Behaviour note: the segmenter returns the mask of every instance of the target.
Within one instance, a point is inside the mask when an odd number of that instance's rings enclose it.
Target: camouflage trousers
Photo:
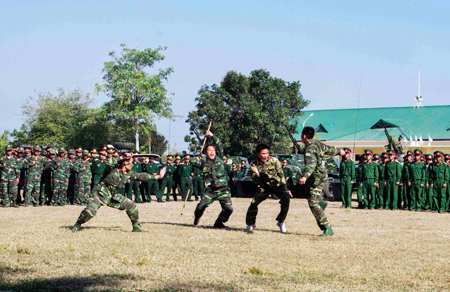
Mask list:
[[[89,180],[85,179],[79,179],[77,184],[78,190],[78,195],[76,201],[76,203],[82,205],[86,205],[89,197],[90,197],[90,190],[91,192]]]
[[[34,206],[38,206],[39,204],[40,186],[41,184],[39,176],[38,178],[28,180],[26,186],[26,191],[24,196],[24,200],[26,205],[32,204]]]
[[[218,220],[224,223],[227,222],[233,211],[231,196],[227,186],[223,187],[216,188],[210,187],[206,187],[204,196],[197,205],[194,213],[196,218],[200,218],[203,214],[205,209],[211,205],[217,199],[221,205],[222,209],[221,213],[219,215],[217,220]]]
[[[52,179],[50,178],[45,178],[41,180],[40,191],[40,205],[44,205],[47,203],[47,199],[50,199],[52,195]]]
[[[327,217],[323,209],[320,207],[319,202],[322,201],[322,191],[324,184],[325,183],[322,183],[315,187],[313,187],[309,185],[306,186],[307,192],[306,197],[311,211],[316,220],[318,225],[321,230],[324,230],[330,227],[331,225],[327,218]]]
[[[258,212],[258,205],[265,200],[272,194],[279,198],[280,208],[280,212],[276,219],[279,223],[283,223],[287,216],[289,210],[290,202],[290,197],[286,190],[282,187],[275,190],[267,190],[259,188],[257,192],[254,196],[250,205],[247,211],[246,218],[246,225],[255,225]]]
[[[133,224],[138,222],[139,218],[138,210],[137,206],[134,202],[123,196],[119,194],[115,194],[114,198],[105,197],[98,195],[96,192],[94,196],[88,199],[86,208],[82,211],[78,218],[77,223],[81,225],[87,222],[91,219],[96,215],[98,209],[102,206],[106,206],[117,209],[122,211],[125,210],[128,216]]]
[[[78,192],[76,182],[69,179],[69,182],[67,190],[67,201],[68,203],[73,205],[75,202],[78,196]]]
[[[1,183],[1,199],[3,207],[17,206],[16,204],[18,192],[18,185],[16,180],[15,178],[13,179],[7,179],[9,180],[2,179],[0,185]]]
[[[59,178],[59,177],[53,179],[53,195],[51,199],[50,205],[55,206],[63,206],[68,203],[67,202],[67,193],[68,183],[65,178]]]

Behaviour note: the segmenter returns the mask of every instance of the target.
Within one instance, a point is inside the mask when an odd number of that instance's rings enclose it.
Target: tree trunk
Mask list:
[[[151,144],[152,139],[151,136],[152,132],[150,130],[148,140],[148,150],[149,148],[148,152],[149,151],[148,153],[150,154],[152,153]]]
[[[135,132],[135,139],[136,149],[135,149],[138,154],[140,152],[139,137],[139,120],[136,118],[134,122]]]

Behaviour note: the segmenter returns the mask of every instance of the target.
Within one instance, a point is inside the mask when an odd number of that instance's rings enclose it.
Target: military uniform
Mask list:
[[[331,225],[321,205],[322,197],[321,195],[323,187],[328,178],[327,170],[325,168],[322,164],[322,159],[324,155],[336,155],[340,153],[339,149],[333,146],[329,146],[324,144],[318,140],[312,139],[305,144],[305,167],[303,177],[306,177],[307,194],[307,198],[309,206],[315,218],[320,229],[324,231],[324,235],[326,231]]]
[[[90,188],[92,178],[91,167],[91,161],[87,157],[89,153],[86,149],[82,151],[83,156],[81,160],[79,161],[80,165],[80,170],[78,174],[78,180],[77,184],[78,188],[78,196],[76,200],[77,204],[86,205],[90,196],[91,189]]]
[[[376,201],[375,202],[376,189],[379,179],[378,166],[375,162],[374,164],[371,159],[367,159],[367,161],[360,167],[362,168],[361,173],[361,181],[360,185],[362,188],[362,193],[364,197],[364,201],[365,209],[374,209]],[[374,153],[370,150],[365,150],[366,158]]]
[[[196,201],[200,196],[200,199],[202,199],[204,195],[204,191],[203,174],[203,170],[200,168],[194,168],[193,173],[194,175],[192,184],[193,186],[193,191]],[[201,156],[200,159],[202,159]]]
[[[426,173],[426,169],[420,158],[407,165],[408,176],[409,178],[408,184],[410,189],[411,195],[411,209],[417,211],[421,211],[423,206],[422,207],[423,197],[422,199],[423,192]],[[422,151],[419,149],[415,149],[413,154],[420,156],[422,155]]]
[[[174,201],[177,201],[177,196],[176,192],[178,189],[178,194],[181,194],[181,179],[179,173],[179,169],[181,166],[182,165],[180,156],[176,156],[176,160],[174,164],[175,170],[173,174],[173,177],[172,192],[174,199]]]
[[[20,177],[20,167],[18,169],[16,157],[12,156],[5,155],[0,158],[1,178],[0,182],[1,186],[1,198],[3,207],[17,207],[16,200],[17,202],[18,186],[18,181]],[[8,144],[5,148],[5,151],[12,151],[12,147]]]
[[[191,182],[192,176],[191,178],[192,169],[192,165],[187,161],[186,160],[190,158],[189,156],[185,156],[185,161],[185,163],[179,165],[177,170],[180,178],[181,188],[181,196],[183,201],[185,200],[188,193]],[[190,191],[189,194],[188,200],[191,200],[192,193]]]
[[[101,206],[107,206],[121,210],[125,210],[133,225],[133,231],[141,231],[139,221],[138,208],[134,202],[118,193],[118,189],[122,189],[128,180],[139,181],[147,181],[154,180],[156,176],[145,173],[137,173],[133,171],[127,172],[119,168],[115,168],[101,181],[94,192],[92,197],[88,199],[87,206],[81,213],[72,231],[78,231],[81,225],[87,222],[94,217]]]
[[[435,210],[441,213],[445,210],[446,202],[447,198],[446,197],[447,185],[446,183],[449,179],[450,174],[448,166],[441,161],[437,161],[433,166],[431,170],[432,188],[433,188],[434,196],[433,195]],[[436,151],[435,154],[436,157],[443,157],[443,153],[440,151]]]
[[[403,201],[403,205],[404,209],[412,210],[412,206],[411,201],[412,203],[411,194],[411,187],[409,186],[410,178],[410,173],[408,169],[410,169],[408,167],[410,163],[409,161],[405,161],[403,166],[402,169],[401,194],[401,201]],[[407,151],[407,153],[406,157],[412,157],[414,156],[412,152],[413,151]],[[401,208],[401,202],[399,202],[399,208]]]
[[[448,176],[447,182],[446,183],[447,185],[446,190],[447,188],[446,197],[446,205],[445,210],[448,212],[450,212],[450,185],[449,187],[450,181],[450,154],[444,154],[445,162],[448,168],[447,170]]]
[[[171,156],[167,156],[168,161],[167,162],[164,166],[166,168],[166,172],[164,176],[161,181],[161,187],[160,191],[162,196],[163,196],[166,188],[167,188],[166,199],[166,201],[170,201],[170,193],[172,192],[173,176],[173,175],[176,170],[176,167],[169,161],[173,158]],[[176,200],[176,196],[174,192],[173,195],[175,202]]]
[[[140,197],[140,191],[139,184],[140,186],[140,181],[130,179],[130,180],[126,187],[126,191],[128,199],[132,200],[132,194],[134,191],[134,201],[137,203],[142,203],[142,201]],[[133,161],[132,172],[139,174],[143,173],[141,163]]]
[[[68,180],[70,176],[70,163],[65,157],[59,157],[54,159],[51,163],[51,167],[53,172],[53,194],[50,201],[50,205],[55,206],[64,206],[67,202],[67,194]],[[60,147],[59,153],[64,155],[65,149]]]
[[[389,208],[393,210],[398,210],[398,188],[401,178],[401,169],[396,161],[390,158],[395,158],[395,152],[389,151],[390,161],[386,163],[385,169],[385,173],[386,187],[387,192],[386,208]]]
[[[426,156],[425,154],[426,161],[425,166],[424,181],[423,200],[423,204],[422,204],[426,210],[432,210],[433,208],[433,190],[430,185],[431,185],[431,176],[430,178],[431,173],[431,169],[433,165],[432,162],[433,157],[431,154],[427,154]]]
[[[92,160],[91,161],[92,165],[91,166],[92,178],[92,182],[91,187],[92,189],[99,184],[105,170],[106,166],[106,161],[99,158],[97,158]]]
[[[381,209],[389,208],[386,206],[387,196],[386,175],[385,173],[386,169],[386,161],[389,157],[390,156],[386,153],[382,153],[381,157],[382,159],[382,163],[378,165],[379,177],[379,184],[377,197],[376,208]]]
[[[20,175],[19,179],[18,188],[17,204],[23,203],[26,191],[26,180],[27,170],[25,167],[25,160],[26,156],[24,154],[24,149],[20,146],[17,151],[17,166],[20,170]],[[21,194],[21,190],[22,192],[22,197]]]
[[[221,203],[222,210],[213,226],[220,228],[226,227],[222,224],[227,222],[233,211],[231,196],[228,187],[227,175],[221,157],[223,153],[223,146],[219,139],[218,137],[208,137],[207,141],[207,145],[216,147],[216,159],[210,159],[206,157],[200,160],[191,162],[194,167],[201,168],[203,172],[203,180],[205,188],[205,193],[203,197],[197,205],[194,213],[195,217],[194,225],[197,225],[206,208],[211,205],[211,203],[217,200]]]
[[[342,160],[340,164],[339,174],[341,185],[342,208],[350,208],[351,206],[352,184],[355,180],[355,165],[352,160],[348,159],[349,160]],[[344,148],[345,153],[351,153],[351,150],[348,148]]]
[[[46,158],[39,155],[28,156],[25,161],[23,165],[27,168],[26,187],[25,186],[26,191],[24,200],[25,202],[25,207],[31,204],[34,206],[39,206],[40,187],[41,183],[41,178],[46,162]],[[34,151],[41,151],[41,149],[38,145],[33,148]]]

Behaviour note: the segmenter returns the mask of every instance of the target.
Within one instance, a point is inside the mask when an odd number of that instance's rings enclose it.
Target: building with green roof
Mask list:
[[[300,133],[306,120],[305,126],[311,126],[316,130],[316,134],[320,140],[338,147],[348,147],[355,150],[355,154],[362,154],[364,149],[369,148],[378,153],[384,152],[388,141],[385,132],[385,128],[396,141],[400,138],[404,151],[419,148],[425,153],[432,153],[436,150],[441,150],[446,153],[450,152],[450,105],[445,106],[427,106],[418,108],[412,107],[377,108],[347,109],[305,111],[303,116],[299,118],[298,134],[293,136],[297,141],[301,140]]]

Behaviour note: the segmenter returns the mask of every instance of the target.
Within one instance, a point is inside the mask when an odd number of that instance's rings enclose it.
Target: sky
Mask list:
[[[415,106],[415,98],[418,94],[418,71],[421,71],[421,93],[424,105],[450,105],[450,23],[448,19],[450,1],[405,0],[389,1],[268,1],[262,0],[230,1],[82,1],[23,1],[1,0],[0,8],[0,131],[19,129],[25,119],[20,107],[29,97],[41,92],[57,93],[57,89],[73,90],[78,87],[96,99],[96,108],[108,100],[104,94],[94,94],[94,85],[102,82],[103,63],[110,60],[109,51],[120,52],[120,44],[139,49],[167,46],[166,57],[158,66],[175,68],[165,86],[172,94],[173,112],[180,117],[173,121],[164,118],[155,120],[158,131],[169,140],[172,148],[185,151],[187,145],[182,139],[189,131],[189,124],[185,122],[188,112],[195,109],[195,98],[202,85],[219,84],[226,73],[231,70],[247,75],[255,69],[266,69],[274,76],[289,82],[300,80],[302,96],[310,101],[309,110],[353,108]]]

